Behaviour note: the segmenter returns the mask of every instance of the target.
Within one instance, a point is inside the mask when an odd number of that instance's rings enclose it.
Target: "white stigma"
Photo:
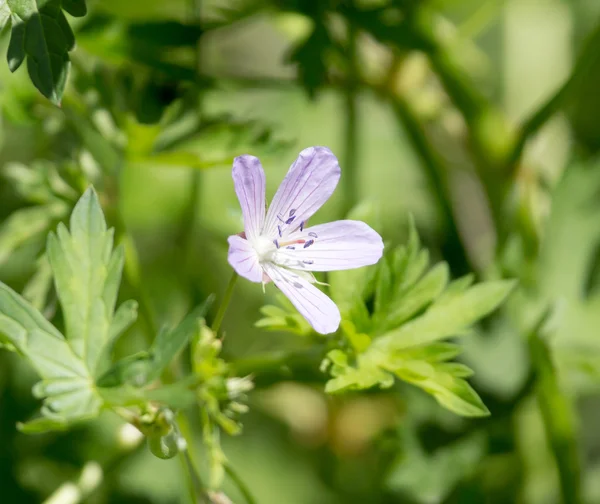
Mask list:
[[[272,239],[267,238],[266,236],[259,236],[252,241],[252,245],[257,255],[260,262],[272,262],[275,253],[277,249],[275,244]]]

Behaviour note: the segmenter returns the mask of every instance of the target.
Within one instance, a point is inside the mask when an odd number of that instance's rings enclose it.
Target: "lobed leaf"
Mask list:
[[[94,388],[92,378],[83,361],[78,358],[62,334],[22,297],[4,284],[0,283],[0,332],[3,342],[8,342],[17,351],[28,359],[42,379],[36,386],[34,390],[35,395],[44,399],[42,412],[45,417],[53,421],[79,420],[83,418],[94,416],[99,412],[101,401]]]
[[[67,338],[76,355],[84,361],[92,376],[97,376],[105,369],[111,347],[116,335],[111,329],[114,311],[124,260],[123,248],[119,247],[113,251],[113,231],[108,229],[94,189],[88,189],[74,208],[70,221],[70,233],[63,224],[58,225],[57,233],[49,234],[47,252],[54,275],[57,292],[62,308],[65,321]]]
[[[433,342],[457,335],[465,331],[474,323],[491,312],[503,301],[516,284],[512,281],[496,281],[476,285],[468,289],[461,296],[449,296],[441,303],[437,303],[432,306],[422,315],[405,324],[399,328],[384,334],[373,343],[379,350],[396,350]]]

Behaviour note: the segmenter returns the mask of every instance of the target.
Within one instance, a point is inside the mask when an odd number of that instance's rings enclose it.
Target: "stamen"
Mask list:
[[[308,235],[312,237],[316,238],[318,237],[316,233],[314,232],[309,232]]]
[[[277,226],[279,236],[281,239],[282,235],[282,230],[280,225]]]
[[[306,240],[300,239],[297,240],[293,240],[284,242],[279,244],[281,248],[281,246],[285,246],[297,244],[303,244],[307,241]],[[287,247],[285,248],[289,248],[291,247]]]
[[[305,224],[303,220],[300,224],[300,228],[299,226],[300,231],[303,231],[304,225]]]
[[[293,217],[295,215],[296,209],[291,209],[289,212],[289,217]]]
[[[314,264],[314,261],[312,260],[303,260],[303,264],[304,263],[308,265],[310,265]]]
[[[293,215],[292,217],[291,217],[285,221],[285,224],[288,225],[292,223],[295,218]]]
[[[303,246],[303,248],[307,248],[313,244],[314,244],[314,240],[311,239],[311,240],[306,241]]]

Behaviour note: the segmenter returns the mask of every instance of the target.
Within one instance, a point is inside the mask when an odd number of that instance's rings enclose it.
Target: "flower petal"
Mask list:
[[[283,247],[277,250],[273,260],[278,264],[290,268],[311,271],[331,271],[351,269],[374,264],[382,257],[384,245],[381,236],[368,225],[359,221],[342,220],[306,228],[301,234],[299,231],[289,236],[289,241],[298,238],[309,239],[313,243],[305,247],[306,243],[297,245],[293,249]]]
[[[271,263],[265,263],[264,266],[266,272],[276,285],[290,300],[302,315],[318,333],[325,334],[333,333],[338,329],[341,318],[339,309],[331,299],[313,285],[296,273],[280,267]]]
[[[301,151],[298,158],[292,165],[276,194],[268,211],[263,233],[267,236],[277,236],[279,227],[286,228],[291,232],[300,227],[301,223],[305,222],[329,199],[336,187],[340,177],[340,168],[337,159],[327,147],[311,147]]]
[[[250,155],[242,155],[234,159],[232,174],[236,193],[241,206],[244,222],[246,237],[252,240],[260,234],[264,224],[266,203],[265,200],[265,176],[264,171],[258,158]]]
[[[263,270],[259,262],[258,257],[254,249],[247,240],[237,235],[233,235],[228,238],[229,245],[228,262],[238,274],[253,282],[260,283],[263,279]]]

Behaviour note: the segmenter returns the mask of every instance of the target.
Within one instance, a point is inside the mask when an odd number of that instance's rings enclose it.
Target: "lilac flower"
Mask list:
[[[324,147],[311,147],[302,151],[290,168],[267,212],[265,196],[265,174],[258,158],[248,155],[239,156],[234,160],[233,169],[234,186],[243,212],[245,233],[229,237],[228,261],[236,272],[250,281],[263,284],[272,281],[283,292],[317,332],[324,334],[335,332],[340,324],[340,312],[334,302],[312,284],[318,283],[311,272],[343,270],[374,264],[382,257],[383,243],[380,235],[362,221],[343,220],[307,227],[306,222],[331,196],[340,178],[340,169],[337,159],[329,149]]]

